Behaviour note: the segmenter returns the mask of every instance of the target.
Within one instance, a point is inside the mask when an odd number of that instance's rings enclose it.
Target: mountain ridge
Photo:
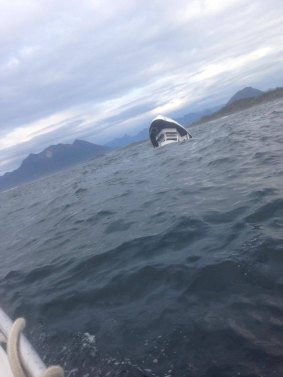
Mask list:
[[[130,144],[142,141],[148,139],[148,128],[145,128],[133,136],[125,135],[119,138],[112,140],[104,145],[98,145],[93,143],[78,139],[71,144],[58,144],[49,146],[37,154],[33,153],[29,154],[22,162],[19,168],[0,176],[0,191],[14,187],[73,166],[103,155],[113,148],[124,147]],[[236,92],[224,106],[219,106],[193,113],[193,112],[186,114],[182,117],[176,120],[185,126],[192,126],[222,117],[245,109],[258,104],[273,100],[279,97],[283,97],[283,88],[278,88],[263,92],[257,89],[251,87],[247,87],[237,92]]]
[[[228,105],[239,100],[257,97],[263,94],[264,92],[258,89],[251,87],[245,87],[234,94],[227,103],[226,105]]]
[[[283,97],[283,87],[276,88],[266,91],[259,95],[252,97],[243,98],[230,102],[229,100],[227,104],[218,111],[208,116],[204,116],[197,122],[194,124],[199,124],[218,119],[224,116],[232,114],[249,108],[253,106],[257,105],[277,99]]]
[[[0,177],[0,191],[1,191],[29,182],[35,180],[44,176],[52,174],[62,170],[87,161],[94,158],[101,156],[108,152],[110,148],[106,146],[102,146],[81,140],[76,140],[71,144],[62,144],[50,145],[42,151],[36,154],[34,153],[29,154],[21,163],[20,167],[11,172],[6,173]]]

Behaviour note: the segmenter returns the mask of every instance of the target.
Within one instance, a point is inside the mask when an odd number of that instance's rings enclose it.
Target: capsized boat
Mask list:
[[[154,147],[158,147],[166,145],[175,142],[186,141],[192,138],[190,134],[184,127],[174,120],[165,116],[159,115],[153,120],[150,126],[149,131],[149,136],[152,143]]]
[[[22,331],[25,325],[25,319],[20,318],[13,322],[0,307],[0,377],[64,377],[64,373],[63,369],[57,366],[54,366],[47,368],[31,345],[22,333]]]

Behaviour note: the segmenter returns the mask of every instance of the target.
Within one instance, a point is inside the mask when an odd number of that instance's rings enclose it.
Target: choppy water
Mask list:
[[[193,140],[185,144],[174,144],[156,150],[147,142],[116,151],[92,162],[13,190],[0,194],[0,238],[1,242],[0,287],[1,304],[12,317],[25,316],[28,321],[30,339],[47,363],[60,362],[69,376],[152,376],[165,377],[282,376],[283,368],[283,101],[277,101],[213,122],[192,128]]]

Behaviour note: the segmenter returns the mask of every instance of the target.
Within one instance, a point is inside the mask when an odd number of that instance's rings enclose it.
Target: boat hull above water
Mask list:
[[[152,122],[149,129],[149,136],[153,146],[158,147],[164,146],[175,142],[179,142],[186,141],[192,138],[188,131],[181,125],[172,119],[162,116],[157,116]]]

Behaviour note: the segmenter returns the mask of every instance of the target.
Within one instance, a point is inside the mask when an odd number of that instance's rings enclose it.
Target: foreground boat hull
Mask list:
[[[24,335],[20,335],[19,346],[20,354],[22,363],[29,376],[34,377],[41,377],[46,370],[46,367],[36,352],[28,341]],[[0,377],[14,377],[10,367],[10,364],[6,350],[6,347],[1,342],[0,347]],[[13,322],[0,307],[0,332],[4,338],[8,338],[10,332],[12,328]]]

